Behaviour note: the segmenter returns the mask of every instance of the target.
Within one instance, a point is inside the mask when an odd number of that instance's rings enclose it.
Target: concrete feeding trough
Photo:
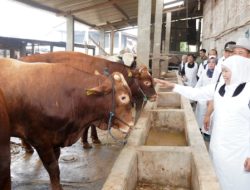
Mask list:
[[[168,72],[163,72],[161,76],[162,77],[166,79],[170,79],[171,78],[176,79],[177,77],[176,72],[174,71],[170,71]]]
[[[158,97],[156,102],[147,104],[131,134],[125,147],[119,155],[102,189],[103,190],[221,190],[217,179],[204,142],[201,135],[191,106],[188,100],[173,92],[159,92],[159,87],[157,85]],[[174,139],[178,141],[174,142],[174,140],[167,142],[166,139],[171,137],[173,132]],[[175,75],[177,79],[179,78]]]
[[[158,92],[171,92],[172,90],[162,87],[159,87],[158,90]]]
[[[155,106],[155,108],[162,109],[180,109],[182,108],[181,97],[179,94],[172,92],[159,92],[158,95]]]
[[[122,151],[114,164],[110,173],[102,189],[103,190],[157,190],[161,189],[172,190],[219,190],[220,188],[205,146],[199,131],[192,115],[187,118],[186,114],[190,114],[191,107],[189,110],[154,110],[152,105],[147,105],[147,109],[151,110],[146,113],[144,112],[131,134],[125,147]],[[182,132],[184,133],[185,144],[167,144],[145,145],[150,134],[150,130],[155,128],[169,128],[170,130]],[[164,137],[158,136],[159,140]]]
[[[185,123],[185,118],[184,120],[185,115],[183,110],[163,110],[159,111],[153,111],[150,115],[150,121],[149,121],[151,126],[146,140],[145,145],[154,146],[187,146],[188,144],[186,136],[187,134],[185,128],[186,128]]]
[[[200,168],[196,163],[196,152],[192,152],[192,148],[188,147],[156,147],[140,146],[135,149],[127,147],[128,148],[123,149],[112,169],[111,173],[103,186],[102,190],[157,190],[161,189],[172,190],[219,190],[218,183],[215,176],[208,170],[203,173],[202,169],[207,169],[212,166],[208,163],[208,167]],[[209,174],[202,175],[207,172]]]

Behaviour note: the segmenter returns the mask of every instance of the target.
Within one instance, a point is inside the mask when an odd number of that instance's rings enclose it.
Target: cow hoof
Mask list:
[[[95,144],[101,144],[101,141],[98,139],[92,139],[92,142]]]
[[[91,149],[92,147],[93,146],[88,143],[83,143],[83,148],[86,149]]]

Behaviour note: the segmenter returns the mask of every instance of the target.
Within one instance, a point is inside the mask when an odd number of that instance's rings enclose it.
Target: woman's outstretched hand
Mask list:
[[[248,158],[250,157],[246,158],[244,165],[245,171],[250,172],[250,158]]]
[[[173,89],[175,86],[175,84],[167,81],[166,80],[162,80],[160,79],[154,78],[154,82],[160,84],[161,87],[164,87],[169,89]]]

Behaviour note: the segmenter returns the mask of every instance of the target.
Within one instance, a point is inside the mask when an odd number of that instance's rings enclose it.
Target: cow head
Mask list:
[[[130,72],[131,77],[135,78],[136,84],[131,88],[135,88],[137,89],[137,93],[141,95],[139,96],[146,96],[149,101],[155,101],[157,95],[155,90],[154,87],[153,79],[150,73],[149,72],[147,67],[143,65],[142,65],[137,68],[133,70],[127,71]],[[134,90],[133,91],[134,93]],[[133,95],[134,97],[134,94]]]
[[[122,74],[118,72],[114,72],[110,77],[109,79],[104,80],[102,84],[97,87],[92,88],[87,90],[88,95],[92,94],[107,95],[111,95],[112,99],[110,102],[104,102],[108,107],[109,113],[113,114],[115,115],[109,115],[108,121],[112,116],[112,124],[114,128],[118,128],[121,132],[126,133],[130,132],[130,128],[134,125],[132,114],[131,93],[130,88],[129,88],[127,83]],[[107,128],[109,126],[106,126],[106,130]]]

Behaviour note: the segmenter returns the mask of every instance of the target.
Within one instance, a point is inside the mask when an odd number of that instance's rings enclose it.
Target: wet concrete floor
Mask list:
[[[79,141],[70,147],[61,148],[61,155],[59,159],[59,163],[61,180],[64,190],[100,190],[107,178],[113,165],[123,146],[115,142],[109,136],[107,139],[107,131],[98,131],[100,139],[103,143],[102,145],[94,145],[92,149],[83,150],[81,142]],[[20,145],[20,140],[12,137],[11,154],[11,168],[12,190],[45,190],[50,189],[50,183],[48,174],[38,156],[36,151],[32,154],[26,154]]]

